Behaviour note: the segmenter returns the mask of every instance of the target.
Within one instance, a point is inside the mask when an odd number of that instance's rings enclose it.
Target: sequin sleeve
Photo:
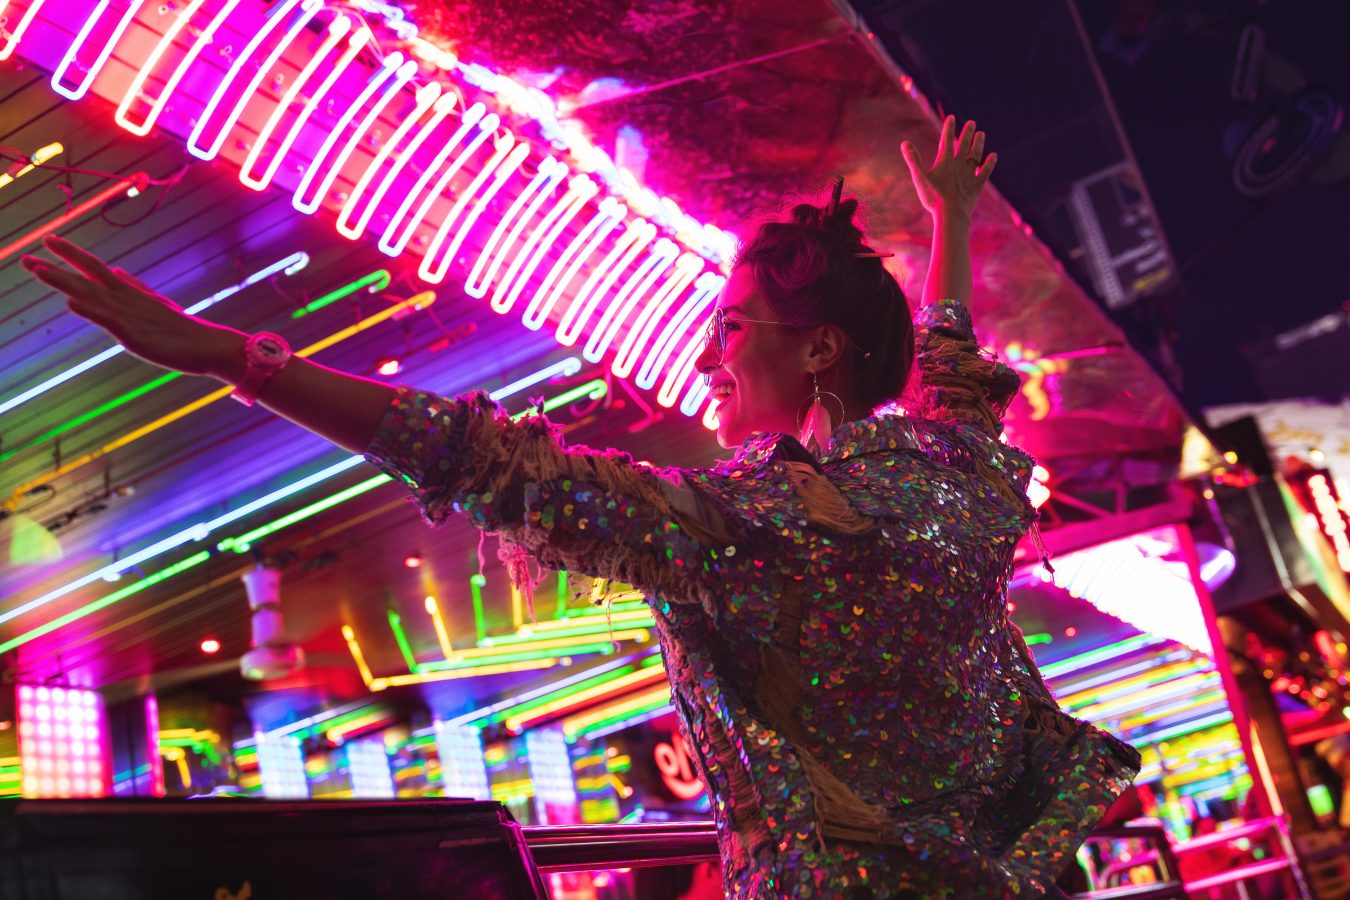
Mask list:
[[[956,300],[943,300],[925,306],[916,317],[917,364],[920,371],[923,414],[931,418],[965,420],[994,436],[1002,432],[1001,417],[1020,389],[1020,377],[1013,369],[982,352],[976,340],[968,308]]]
[[[707,603],[710,593],[705,589],[710,549],[724,543],[722,517],[677,470],[658,470],[637,463],[627,454],[564,447],[556,428],[541,417],[530,416],[516,422],[482,392],[448,398],[400,386],[365,455],[368,460],[409,487],[429,523],[438,524],[455,512],[465,513],[476,526],[502,535],[505,562],[520,582],[527,556],[547,566],[622,581],[676,599]]]

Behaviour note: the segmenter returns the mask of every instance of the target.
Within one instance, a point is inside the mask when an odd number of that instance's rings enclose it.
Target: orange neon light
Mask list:
[[[594,700],[620,695],[653,682],[664,682],[667,676],[663,665],[655,665],[556,700],[522,714],[505,719],[503,724],[509,731],[518,732],[527,725],[552,716],[561,711],[579,708]]]
[[[0,249],[0,262],[26,247],[38,241],[55,231],[65,224],[81,216],[118,195],[126,192],[133,188],[143,190],[148,186],[150,178],[146,172],[138,172],[126,178],[121,179],[47,223],[24,235]]]
[[[670,702],[670,684],[662,684],[652,689],[596,708],[564,719],[562,723],[564,734],[570,738],[587,730],[603,720],[620,716],[646,707]]]

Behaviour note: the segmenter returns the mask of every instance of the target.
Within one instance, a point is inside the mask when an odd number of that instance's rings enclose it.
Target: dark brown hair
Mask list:
[[[865,244],[863,229],[853,220],[860,204],[856,197],[840,200],[833,209],[802,202],[776,218],[760,222],[737,256],[736,266],[746,266],[771,309],[786,324],[801,327],[831,324],[842,329],[853,344],[842,363],[860,402],[875,408],[904,394],[914,356],[914,328],[909,306],[901,287],[879,258],[856,256],[874,251]]]

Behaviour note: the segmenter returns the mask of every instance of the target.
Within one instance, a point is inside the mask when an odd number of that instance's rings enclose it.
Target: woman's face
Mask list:
[[[695,362],[699,371],[710,374],[713,401],[717,403],[718,441],[723,448],[737,447],[753,432],[796,432],[798,411],[812,390],[807,367],[811,341],[805,333],[775,324],[763,324],[779,320],[758,289],[748,268],[734,270],[717,303],[725,318],[726,344],[721,361],[711,341]]]

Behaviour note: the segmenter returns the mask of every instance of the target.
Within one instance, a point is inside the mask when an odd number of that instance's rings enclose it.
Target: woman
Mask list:
[[[797,205],[788,221],[764,223],[744,247],[710,324],[709,341],[698,362],[720,404],[718,438],[735,458],[708,470],[652,470],[621,454],[566,449],[540,417],[514,424],[480,393],[449,399],[342,374],[258,344],[238,332],[188,317],[129,277],[64,241],[47,242],[75,271],[26,256],[23,264],[39,279],[69,295],[71,310],[102,326],[134,353],[163,367],[213,376],[405,480],[433,524],[462,509],[480,527],[498,532],[512,576],[527,582],[530,561],[628,582],[649,591],[680,720],[712,800],[730,897],[1059,897],[1053,883],[1095,821],[1138,772],[1139,756],[1122,742],[1060,712],[1006,615],[1005,592],[1014,546],[1033,521],[1024,493],[1032,461],[999,441],[999,415],[1019,387],[1012,371],[981,356],[963,305],[970,295],[969,227],[976,200],[996,161],[971,122],[958,135],[948,117],[932,168],[907,144],[902,148],[920,197],[934,219],[934,243],[916,349],[923,382],[918,416],[872,415],[873,407],[901,395],[915,357],[914,325],[901,290],[851,221],[857,202],[834,197],[825,208]]]

